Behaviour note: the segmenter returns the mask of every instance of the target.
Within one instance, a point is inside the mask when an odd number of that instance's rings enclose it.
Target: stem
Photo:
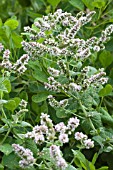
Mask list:
[[[79,99],[79,103],[85,116],[86,117],[87,117],[87,113],[85,109],[80,100]]]
[[[3,118],[4,116],[6,120],[7,118],[7,117],[4,111],[3,106],[2,108]]]
[[[11,127],[10,127],[5,136],[0,144],[2,145],[8,136],[11,130]]]

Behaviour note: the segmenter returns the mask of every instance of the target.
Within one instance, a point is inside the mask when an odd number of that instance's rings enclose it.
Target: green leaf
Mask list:
[[[109,95],[112,91],[112,86],[109,84],[107,84],[104,88],[99,91],[99,96],[102,97]]]
[[[3,81],[3,84],[6,88],[9,94],[11,91],[11,87],[10,80],[7,79]]]
[[[74,166],[70,165],[68,165],[68,167],[64,170],[77,170]]]
[[[92,116],[90,118],[95,127],[98,128],[102,126],[101,116],[99,112],[94,111],[92,112],[91,113]]]
[[[84,5],[82,1],[83,0],[69,0],[69,3],[73,6],[79,9],[80,10],[84,10]]]
[[[49,4],[50,3],[54,8],[60,3],[60,0],[47,0]]]
[[[21,100],[19,97],[16,97],[12,99],[14,100],[16,105],[15,108],[15,110],[17,106],[18,107]]]
[[[19,22],[17,20],[13,19],[9,19],[3,24],[11,28],[11,30],[13,30],[17,28],[19,24]]]
[[[18,166],[19,158],[13,153],[12,153],[8,155],[4,155],[2,161],[3,161],[3,165],[13,170],[18,170],[16,169],[20,166]]]
[[[42,153],[41,158],[45,159],[46,160],[51,161],[50,152],[49,148],[43,148],[42,152],[40,153]]]
[[[2,19],[0,17],[0,28],[3,24]]]
[[[12,146],[9,144],[3,144],[5,145],[0,145],[0,151],[4,153],[5,155],[9,155],[13,150]]]
[[[16,33],[14,31],[12,34],[12,39],[15,47],[17,48],[21,48],[22,47],[21,43],[23,40],[23,38]]]
[[[0,170],[4,170],[4,167],[1,163],[0,166]]]
[[[95,164],[98,157],[98,155],[99,154],[95,153],[92,160],[93,166]]]
[[[64,118],[68,116],[68,114],[66,114],[66,112],[64,110],[58,109],[56,111],[56,116],[59,118]]]
[[[109,113],[103,108],[101,107],[99,111],[100,111],[102,122],[107,124],[112,127],[113,127],[113,119]]]
[[[108,168],[110,167],[104,166],[98,169],[96,170],[108,170]]]
[[[4,104],[4,107],[13,112],[15,110],[16,106],[16,104],[14,100],[8,100],[8,102]]]
[[[35,142],[31,139],[25,139],[25,144],[27,149],[28,148],[33,152],[34,156],[38,156],[37,155],[39,151]]]
[[[101,63],[104,68],[108,67],[113,61],[113,57],[109,51],[104,51],[99,55],[99,59]]]
[[[49,92],[46,92],[42,91],[40,92],[39,92],[35,95],[32,96],[32,101],[36,103],[38,103],[46,100],[49,94]]]
[[[77,159],[83,163],[85,166],[86,162],[86,159],[84,155],[78,150],[72,150],[74,155],[75,160],[74,161],[76,165],[76,159]]]
[[[97,8],[101,8],[105,6],[106,4],[106,2],[101,0],[94,0],[94,2],[92,2],[92,5]]]
[[[0,92],[4,92],[8,93],[8,91],[6,87],[4,86],[6,85],[0,84]]]
[[[95,9],[94,8],[93,4],[92,6],[92,1],[90,0],[82,0],[82,1],[85,5],[85,6],[91,10]]]

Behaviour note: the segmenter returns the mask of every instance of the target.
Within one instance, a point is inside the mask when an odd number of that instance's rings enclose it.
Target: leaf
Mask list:
[[[22,127],[32,127],[30,123],[23,121],[22,120],[20,124],[21,126]]]
[[[64,110],[58,109],[56,111],[56,116],[59,118],[64,118],[68,116],[68,114],[66,114],[66,112]]]
[[[12,146],[9,144],[2,144],[4,145],[0,145],[0,151],[4,153],[5,155],[9,155],[13,150]]]
[[[42,152],[41,153],[41,158],[45,159],[46,160],[51,161],[50,152],[49,148],[43,148]]]
[[[9,94],[11,91],[11,85],[10,80],[7,79],[3,81],[3,84],[6,88]]]
[[[78,9],[83,11],[84,9],[84,5],[82,1],[83,0],[69,0],[69,3],[73,6],[77,8],[78,8]]]
[[[36,143],[31,139],[25,139],[25,144],[27,149],[28,148],[33,152],[34,156],[38,156],[37,155],[39,151],[39,148],[38,150]]]
[[[99,55],[99,59],[101,63],[104,68],[108,67],[113,61],[113,57],[109,51],[104,51]]]
[[[101,107],[99,111],[100,111],[102,122],[107,124],[112,127],[113,127],[113,119],[109,113],[103,108]]]
[[[20,166],[18,166],[19,158],[13,153],[12,153],[8,155],[4,155],[2,161],[3,161],[3,165],[11,169],[16,170],[18,170],[16,169]]]
[[[112,91],[112,86],[109,84],[107,84],[104,88],[99,91],[99,96],[102,97],[109,95]]]
[[[47,0],[49,4],[50,3],[54,8],[60,3],[61,0]]]
[[[13,32],[12,35],[12,39],[15,47],[17,48],[21,48],[22,47],[21,43],[23,39],[22,37],[17,34],[18,33]]]
[[[92,160],[92,163],[95,164],[98,157],[98,155],[99,154],[95,153]]]
[[[95,9],[94,8],[93,4],[92,6],[92,1],[90,0],[82,0],[82,1],[85,5],[85,6],[91,10]]]
[[[47,77],[45,73],[39,70],[38,70],[33,73],[33,77],[37,80],[41,82],[47,82]]]
[[[36,103],[38,103],[46,100],[49,94],[49,92],[48,92],[43,91],[39,92],[35,95],[32,96],[32,101]]]
[[[102,125],[101,116],[99,112],[94,111],[90,113],[93,115],[90,117],[90,118],[92,122],[96,128],[102,127]]]
[[[92,139],[95,141],[103,148],[104,144],[103,146],[104,139],[100,136],[98,135],[99,136],[94,136]]]
[[[67,170],[77,170],[74,166],[70,165],[69,164],[67,168],[64,169]]]
[[[17,28],[19,24],[19,22],[17,20],[13,19],[9,19],[3,24],[11,28],[11,30],[13,30]]]
[[[4,167],[1,163],[0,166],[0,170],[4,170]]]
[[[4,104],[4,107],[9,110],[13,112],[15,110],[16,106],[16,104],[14,100],[8,100],[7,103]]]
[[[0,87],[0,92],[4,92],[8,93],[7,88],[6,89],[5,85],[1,84]]]
[[[92,2],[92,5],[97,8],[101,8],[105,6],[106,4],[106,2],[101,0],[94,0],[94,2]]]
[[[78,150],[72,150],[74,155],[75,160],[74,161],[76,165],[76,159],[77,159],[83,163],[85,166],[86,162],[86,159],[84,155]]]
[[[98,169],[96,170],[108,170],[108,168],[110,167],[104,166]]]
[[[17,108],[21,100],[19,97],[15,97],[15,98],[12,99],[14,100],[16,105],[15,104],[15,108],[16,110],[16,106]]]

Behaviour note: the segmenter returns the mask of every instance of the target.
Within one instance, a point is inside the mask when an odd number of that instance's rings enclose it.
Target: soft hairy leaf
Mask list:
[[[84,10],[84,5],[82,1],[83,0],[69,0],[69,3],[73,6],[79,9],[80,10]]]
[[[97,8],[101,8],[105,6],[106,2],[103,0],[94,0],[94,2],[92,2],[92,5]]]
[[[99,59],[101,63],[104,68],[108,67],[113,61],[113,57],[109,51],[107,51],[103,50],[105,51],[101,52],[100,56],[99,54]]]
[[[93,4],[92,6],[92,1],[90,0],[82,0],[82,1],[85,5],[85,6],[91,10],[95,9],[94,8]]]
[[[16,104],[14,100],[8,100],[8,102],[4,104],[4,107],[13,112],[15,110],[16,106]]]
[[[55,7],[59,4],[61,0],[47,0],[49,4],[50,3],[53,7]]]
[[[109,84],[107,84],[104,88],[100,90],[99,95],[101,97],[103,97],[109,95],[112,91],[113,89],[111,85]]]
[[[3,81],[3,84],[6,88],[9,94],[11,90],[11,85],[10,80],[7,79]]]
[[[21,44],[22,40],[23,40],[21,36],[14,32],[12,34],[12,39],[15,47],[17,48],[21,48],[23,46]]]
[[[12,153],[8,155],[4,155],[2,161],[3,161],[3,165],[9,168],[9,169],[18,170],[16,169],[20,166],[18,166],[19,158],[13,153]]]
[[[13,150],[12,146],[9,144],[2,144],[4,145],[0,145],[0,151],[4,153],[5,155],[9,155]]]
[[[49,94],[49,92],[39,91],[41,92],[39,92],[35,95],[32,96],[32,101],[36,103],[38,103],[46,100]]]
[[[19,24],[19,22],[17,20],[13,19],[9,19],[3,24],[9,27],[13,30],[17,28]]]

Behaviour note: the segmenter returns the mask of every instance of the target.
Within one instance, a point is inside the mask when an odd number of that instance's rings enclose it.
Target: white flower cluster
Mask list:
[[[53,68],[49,67],[47,70],[50,75],[54,77],[58,77],[60,75],[60,71]]]
[[[14,151],[21,159],[19,162],[19,166],[22,168],[27,168],[33,166],[34,162],[35,164],[35,158],[34,160],[33,153],[28,149],[26,149],[18,144],[12,144],[12,146],[14,150]]]
[[[20,75],[24,73],[24,72],[28,69],[24,66],[28,64],[29,58],[28,54],[24,54],[15,62],[17,63],[12,64],[9,59],[10,57],[10,52],[7,48],[5,51],[4,49],[3,55],[3,59],[1,64],[0,62],[0,66],[7,69],[11,72],[16,72],[20,74]],[[0,46],[2,52],[3,49],[3,46],[0,42]]]
[[[27,42],[23,41],[22,45],[25,51],[31,56],[35,57],[45,55],[43,54],[48,53],[53,56],[62,56],[72,57],[78,60],[83,60],[91,55],[91,53],[95,51],[97,52],[105,48],[104,45],[105,42],[108,41],[110,35],[113,31],[113,25],[108,26],[102,33],[100,38],[94,37],[92,37],[87,40],[86,41],[82,39],[76,38],[76,36],[81,27],[91,21],[92,18],[96,11],[92,11],[85,15],[83,12],[78,13],[75,17],[71,15],[71,13],[64,12],[60,9],[59,9],[53,14],[48,14],[48,16],[43,16],[43,18],[42,19],[38,19],[34,24],[34,26],[39,29],[36,29],[28,27],[25,28],[25,32],[26,31],[30,33],[31,42]],[[43,41],[39,42],[37,41],[42,37],[43,37]],[[49,31],[49,33],[46,32]],[[32,41],[35,40],[34,42]]]
[[[88,136],[83,134],[82,132],[76,132],[75,134],[75,138],[76,140],[81,142],[81,144],[83,144],[86,149],[89,149],[94,147],[94,141],[93,141],[90,139],[88,139]]]
[[[86,146],[87,139],[89,141],[88,137],[85,134],[84,137],[83,137],[80,132],[80,136],[78,131],[75,133],[76,127],[77,129],[78,125],[79,127],[80,121],[77,117],[73,117],[68,120],[67,125],[67,126],[62,122],[59,123],[55,125],[52,122],[49,115],[42,113],[41,112],[40,121],[40,125],[36,125],[31,132],[27,132],[24,136],[26,137],[24,138],[30,138],[34,140],[36,144],[41,145],[46,141],[51,142],[52,142],[58,139],[61,143],[68,143],[69,141],[69,135],[75,134],[75,139],[78,140],[83,141],[82,143],[81,141],[82,146],[84,143],[84,147],[88,149],[88,142]],[[91,141],[92,143],[94,142],[92,141]],[[84,141],[83,140],[84,138]],[[93,145],[92,146],[93,148]]]
[[[1,64],[0,65],[5,68],[10,70],[12,67],[12,65],[10,61],[9,60],[10,56],[10,52],[7,48],[3,53],[3,60]]]
[[[59,101],[59,102],[55,100],[55,98],[51,95],[49,95],[48,98],[50,106],[52,106],[54,108],[65,108],[68,104],[68,99],[66,99]]]
[[[28,69],[24,66],[27,65],[29,60],[29,56],[26,54],[25,54],[21,56],[16,62],[13,66],[12,69],[13,67],[14,71],[16,71],[20,74],[24,73],[24,72]]]
[[[49,77],[48,79],[48,83],[45,82],[44,84],[46,89],[52,91],[60,92],[62,88],[62,85],[53,78],[55,77]]]
[[[20,107],[25,109],[27,106],[27,102],[23,99],[22,99],[19,105],[20,105]]]
[[[50,148],[50,155],[52,160],[57,167],[58,168],[61,170],[65,170],[65,169],[68,165],[65,160],[62,156],[61,154],[60,147],[55,145],[51,145]]]
[[[4,45],[3,47],[2,43],[0,43],[0,52],[4,49]]]
[[[34,139],[35,143],[37,143],[39,145],[43,144],[45,141],[45,140],[49,141],[53,141],[55,137],[55,132],[52,121],[49,117],[49,115],[42,113],[41,112],[40,120],[40,124],[42,125],[38,125],[34,127],[33,126],[33,131],[31,132],[29,132],[25,134],[25,138],[29,138]]]
[[[103,84],[102,85],[106,83],[107,83],[108,79],[109,78],[106,78],[102,77],[106,75],[106,73],[104,71],[100,70],[99,69],[99,73],[95,74],[90,77],[86,79],[84,79],[83,86],[84,87],[88,87],[92,84],[95,84],[93,85],[98,86],[99,84]]]

